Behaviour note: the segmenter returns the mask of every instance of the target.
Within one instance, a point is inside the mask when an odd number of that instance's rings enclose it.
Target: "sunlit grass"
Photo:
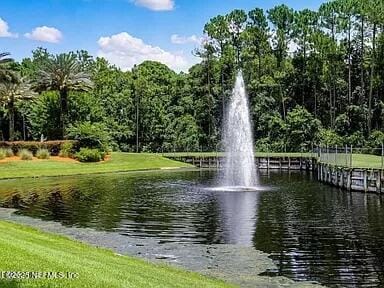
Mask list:
[[[72,161],[58,161],[54,159],[50,159],[41,161],[16,161],[0,163],[0,179],[10,178],[27,177],[57,176],[85,174],[129,171],[138,170],[143,170],[162,169],[184,167],[192,167],[191,165],[171,160],[156,154],[142,153],[143,154],[125,153],[112,153],[110,160],[98,163],[83,163]]]
[[[0,220],[0,271],[41,272],[73,272],[78,276],[74,279],[43,279],[6,281],[0,277],[0,287],[5,288],[18,287],[22,288],[37,287],[93,288],[138,287],[231,287],[229,284],[194,273],[164,265],[157,265],[135,258],[117,255],[111,251],[94,247],[60,236],[47,233],[28,227]]]

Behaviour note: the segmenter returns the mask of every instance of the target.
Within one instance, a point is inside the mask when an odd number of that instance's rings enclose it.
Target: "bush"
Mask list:
[[[6,150],[4,149],[0,149],[0,160],[2,160],[6,158]]]
[[[78,141],[80,147],[84,148],[88,148],[97,149],[104,152],[108,151],[108,147],[110,140],[110,136],[104,124],[98,123],[82,122],[68,128],[68,138]]]
[[[380,131],[374,129],[366,142],[366,146],[367,146],[372,149],[370,149],[370,153],[378,155],[381,155],[382,151],[382,146],[384,143],[384,133]]]
[[[343,145],[343,138],[337,134],[334,130],[328,129],[321,129],[318,135],[318,144],[323,147],[327,146],[331,147],[335,147],[337,146],[342,147]]]
[[[261,138],[256,141],[256,151],[259,152],[285,152],[285,145],[284,140],[277,140],[273,141],[268,137],[264,138]]]
[[[97,149],[81,148],[79,152],[77,152],[75,156],[77,160],[78,160],[81,162],[100,162],[98,161],[104,160],[105,154],[105,153],[100,151]]]
[[[53,157],[59,155],[61,148],[64,143],[71,143],[74,147],[78,145],[79,144],[75,141],[65,140],[61,140],[59,141],[47,141],[43,142],[33,141],[24,141],[4,142],[0,142],[0,148],[8,149],[12,150],[14,154],[23,149],[29,150],[30,151],[34,154],[36,154],[37,150],[42,149],[47,149]]]
[[[352,145],[354,147],[364,147],[365,145],[365,138],[363,133],[359,131],[345,137],[344,140],[344,141],[348,146]]]
[[[61,149],[59,155],[60,157],[71,158],[73,157],[74,153],[75,153],[74,148],[73,142],[66,142],[61,145]]]
[[[5,151],[6,157],[13,157],[14,155],[14,153],[12,149],[8,148],[9,149],[4,149]]]
[[[49,159],[50,157],[50,152],[46,149],[39,149],[36,153],[36,157],[39,159]]]
[[[21,149],[18,154],[22,161],[23,160],[31,160],[33,159],[33,155],[32,152],[26,149]]]
[[[298,106],[291,111],[287,113],[286,120],[286,131],[287,151],[297,152],[298,151],[308,151],[315,142],[316,139],[321,128],[321,122],[317,119],[304,108]]]

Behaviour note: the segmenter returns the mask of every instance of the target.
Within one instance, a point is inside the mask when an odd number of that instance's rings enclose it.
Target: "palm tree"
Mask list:
[[[15,103],[18,101],[30,99],[35,95],[31,88],[29,83],[24,79],[19,77],[15,74],[13,74],[13,81],[5,81],[0,84],[0,103],[6,106],[8,112],[9,124],[9,141],[14,141],[15,112]]]
[[[8,81],[12,79],[12,76],[10,70],[10,65],[13,61],[13,59],[11,58],[9,58],[10,53],[6,52],[2,52],[1,54],[0,52],[0,82],[3,82]]]
[[[87,91],[93,87],[93,83],[90,78],[90,74],[83,71],[75,55],[72,53],[64,54],[66,53],[54,56],[48,59],[41,69],[37,72],[37,77],[34,81],[34,88],[36,92],[51,91],[58,91],[60,98],[60,107],[61,111],[60,116],[60,123],[63,139],[65,135],[65,129],[68,113],[68,95],[70,91]]]
[[[0,83],[7,83],[8,81],[12,81],[13,77],[13,73],[11,72],[11,68],[10,66],[12,62],[13,64],[13,59],[9,57],[10,55],[10,53],[6,52],[0,52]],[[0,132],[1,138],[3,141],[3,137],[1,129]],[[1,118],[0,121],[1,123]]]

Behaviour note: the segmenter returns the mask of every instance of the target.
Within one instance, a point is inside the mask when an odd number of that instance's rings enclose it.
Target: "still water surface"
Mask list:
[[[312,180],[310,174],[277,172],[260,176],[260,185],[270,188],[257,192],[224,192],[212,191],[205,188],[215,186],[216,175],[214,171],[174,171],[149,173],[117,174],[32,180],[2,181],[0,188],[0,204],[4,207],[17,208],[19,214],[60,222],[68,226],[89,227],[105,231],[112,231],[138,238],[152,237],[160,243],[172,242],[212,244],[235,244],[252,246],[259,250],[269,253],[278,267],[278,271],[268,271],[272,274],[282,275],[298,280],[313,280],[332,287],[373,287],[384,286],[384,201],[379,195],[341,192]]]

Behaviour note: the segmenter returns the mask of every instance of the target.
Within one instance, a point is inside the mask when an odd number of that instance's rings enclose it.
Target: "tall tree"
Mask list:
[[[366,39],[366,35],[367,9],[367,5],[366,0],[357,0],[356,7],[357,13],[357,17],[360,21],[359,25],[360,34],[359,32],[360,50],[360,80],[361,92],[365,97],[365,66],[364,68],[365,60],[365,50],[366,42],[365,44]]]
[[[356,10],[357,0],[336,0],[336,4],[337,10],[339,14],[339,22],[340,30],[343,31],[346,36],[347,45],[346,49],[348,68],[348,105],[351,105],[352,99],[352,38],[354,30],[353,24],[355,19],[354,20],[354,15],[356,15]]]
[[[74,53],[70,53],[66,54],[60,54],[49,58],[39,70],[34,80],[34,88],[37,92],[48,91],[58,91],[60,98],[60,107],[61,111],[60,116],[60,124],[62,131],[62,137],[65,138],[65,131],[68,113],[68,95],[70,91],[88,91],[93,87],[93,83],[90,78],[91,78],[90,74],[82,70],[80,65]]]
[[[251,50],[251,58],[257,58],[257,75],[259,83],[261,82],[262,72],[262,58],[263,54],[269,50],[268,35],[269,30],[268,26],[268,22],[265,14],[263,9],[256,8],[248,12],[248,21],[246,31],[246,37],[248,44],[249,50]]]
[[[330,117],[330,121],[332,128],[334,125],[334,121],[336,117],[336,78],[336,67],[332,64],[336,61],[337,53],[337,49],[338,49],[336,40],[338,23],[336,2],[328,2],[321,5],[319,9],[320,21],[321,27],[327,31],[331,38],[333,43],[330,47],[331,49],[329,55],[329,62],[332,63],[330,67],[333,75],[331,79],[331,86],[329,92],[329,101]]]
[[[220,58],[220,75],[221,91],[222,113],[222,118],[225,113],[225,79],[224,70],[225,62],[224,55],[226,47],[229,41],[229,24],[225,16],[220,15],[213,18],[205,25],[204,29],[204,33],[205,33],[214,41],[209,43],[215,50]]]
[[[302,80],[300,92],[302,97],[302,106],[305,106],[305,94],[304,90],[307,80],[307,56],[309,48],[309,40],[311,35],[317,27],[317,15],[315,12],[308,9],[304,9],[295,13],[293,33],[295,37],[297,45],[299,46],[299,52],[303,57],[303,70],[301,74]]]
[[[227,20],[229,24],[229,31],[231,35],[232,41],[232,43],[236,50],[236,62],[238,66],[239,68],[240,66],[240,56],[242,49],[242,40],[241,36],[243,31],[245,30],[245,26],[247,19],[247,15],[244,10],[235,9],[227,15]]]
[[[376,54],[376,47],[377,35],[379,26],[384,25],[384,4],[382,0],[369,0],[366,7],[367,11],[368,20],[371,25],[372,33],[372,49],[370,65],[370,82],[369,86],[368,109],[368,122],[367,120],[368,135],[370,135],[372,126],[372,108],[374,84],[375,76]]]
[[[281,68],[284,61],[287,55],[288,48],[292,33],[293,26],[294,20],[294,13],[293,9],[292,9],[287,6],[283,4],[275,7],[269,10],[268,11],[268,18],[274,26],[274,38],[276,46],[276,56],[277,54],[278,67]]]
[[[13,59],[9,57],[10,55],[11,54],[7,52],[3,52],[1,53],[0,54],[0,82],[5,82],[13,80],[12,77],[13,74],[11,68],[11,64],[13,63]]]
[[[18,79],[16,75],[13,80],[1,83],[0,84],[0,103],[2,103],[6,106],[8,115],[9,123],[9,141],[14,141],[15,131],[15,105],[17,101],[25,100],[30,99],[35,95],[32,91],[30,85],[26,79],[19,78]]]

